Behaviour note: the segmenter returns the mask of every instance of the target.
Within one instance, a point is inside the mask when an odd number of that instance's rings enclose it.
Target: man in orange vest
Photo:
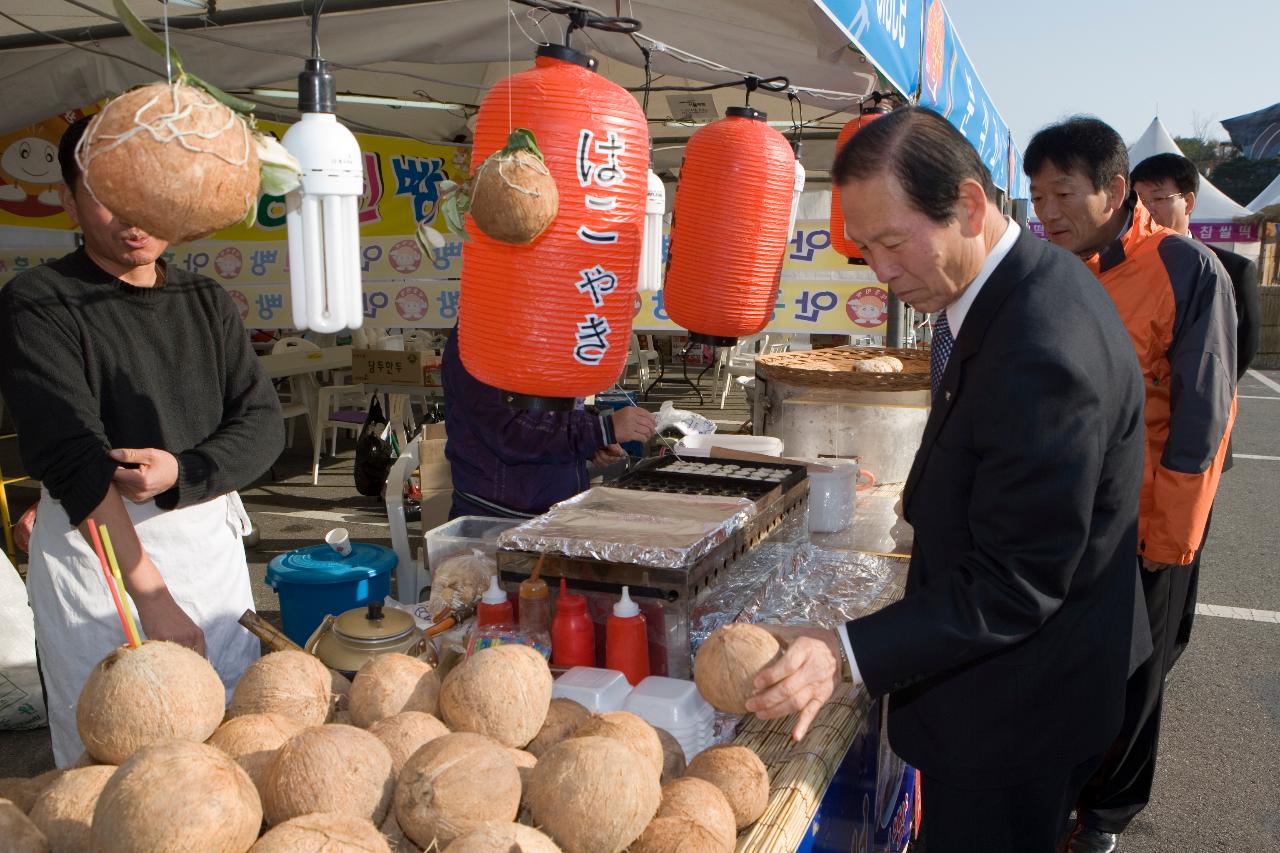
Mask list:
[[[1146,454],[1140,504],[1138,556],[1154,651],[1130,676],[1123,729],[1096,775],[1082,793],[1077,806],[1078,824],[1065,844],[1067,853],[1110,853],[1118,848],[1119,836],[1149,801],[1156,759],[1164,681],[1174,661],[1180,620],[1190,595],[1204,531],[1217,488],[1236,411],[1236,316],[1232,284],[1218,259],[1202,245],[1157,224],[1130,189],[1127,149],[1117,131],[1095,118],[1076,117],[1038,132],[1026,150],[1025,161],[1034,206],[1049,240],[1079,256],[1106,288],[1130,334],[1144,375]]]

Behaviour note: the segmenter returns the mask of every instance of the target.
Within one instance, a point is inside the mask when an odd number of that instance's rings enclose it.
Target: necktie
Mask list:
[[[930,366],[932,396],[936,398],[940,388],[943,374],[954,345],[954,339],[951,332],[945,309],[938,313],[934,325],[931,343]]]

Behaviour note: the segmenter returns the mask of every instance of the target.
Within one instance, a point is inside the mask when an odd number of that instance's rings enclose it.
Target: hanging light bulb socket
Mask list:
[[[326,60],[317,56],[305,60],[304,69],[298,76],[298,113],[336,113],[336,83]]]

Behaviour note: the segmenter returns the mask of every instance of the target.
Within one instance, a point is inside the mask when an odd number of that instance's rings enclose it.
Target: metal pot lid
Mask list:
[[[406,612],[396,609],[385,609],[381,603],[370,603],[367,607],[354,609],[345,612],[336,618],[334,624],[335,632],[345,639],[357,642],[376,642],[400,639],[408,636],[416,627],[413,617]]]

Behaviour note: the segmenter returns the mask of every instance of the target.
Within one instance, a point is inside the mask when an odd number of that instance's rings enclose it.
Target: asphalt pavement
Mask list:
[[[1170,676],[1153,802],[1136,820],[1121,843],[1124,853],[1269,853],[1280,849],[1280,620],[1280,449],[1280,371],[1267,371],[1243,380],[1234,443],[1236,466],[1223,477],[1201,571],[1199,603],[1212,606],[1197,617],[1190,646]],[[267,618],[277,617],[278,599],[263,582],[266,564],[276,554],[319,541],[329,527],[346,526],[354,539],[389,545],[389,529],[380,502],[356,495],[352,485],[350,449],[324,463],[319,486],[310,484],[310,452],[305,446],[282,457],[273,475],[242,494],[261,538],[248,552],[256,605]],[[53,766],[46,730],[0,733],[0,776],[29,776]],[[20,484],[9,488],[16,515],[32,498],[35,491]],[[14,469],[12,450],[0,450],[6,474]]]

